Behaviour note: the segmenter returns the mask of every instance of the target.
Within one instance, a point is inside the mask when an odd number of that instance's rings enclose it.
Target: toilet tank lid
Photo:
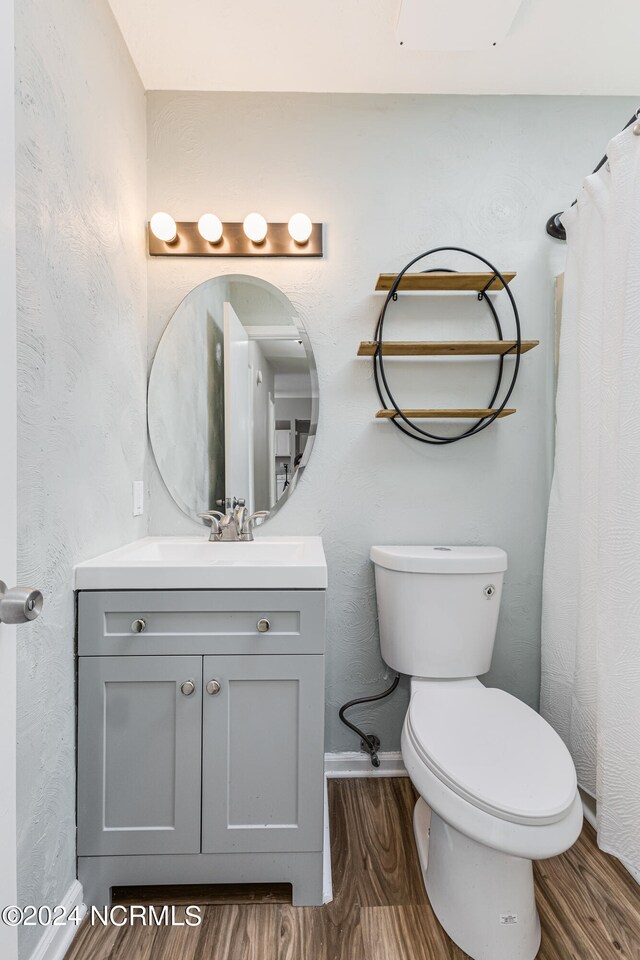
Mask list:
[[[445,574],[458,573],[493,573],[502,572],[507,569],[507,553],[500,548],[487,546],[405,545],[377,545],[371,547],[370,558],[377,565],[388,569],[407,572]]]

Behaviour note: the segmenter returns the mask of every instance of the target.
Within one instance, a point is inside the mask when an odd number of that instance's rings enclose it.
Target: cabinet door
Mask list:
[[[79,856],[131,854],[197,853],[200,849],[202,661],[202,657],[127,657],[79,658],[78,755],[78,852]]]
[[[254,657],[228,656],[204,657],[202,852],[314,851],[322,849],[324,784],[324,657],[275,655]],[[219,692],[207,693],[207,683],[217,680]]]

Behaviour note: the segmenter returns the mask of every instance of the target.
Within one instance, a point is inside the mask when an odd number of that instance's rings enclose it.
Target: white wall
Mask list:
[[[0,462],[0,502],[3,508],[0,523],[0,577],[11,586],[15,583],[16,569],[17,499],[16,347],[15,158],[14,65],[14,3],[0,4],[0,344],[0,410],[2,414],[2,458]],[[0,902],[7,904],[15,903],[17,890],[16,827],[16,629],[5,624],[0,626],[0,767],[2,774],[0,781]],[[16,929],[0,923],[0,956],[5,960],[16,960],[18,939]]]
[[[501,545],[510,556],[491,682],[536,705],[538,700],[541,567],[552,449],[553,278],[562,268],[565,249],[544,234],[546,218],[573,200],[579,184],[637,105],[629,99],[529,97],[454,97],[157,93],[148,96],[148,213],[167,208],[179,219],[192,220],[212,209],[224,220],[237,220],[252,208],[279,222],[299,208],[326,223],[327,251],[324,260],[259,260],[155,259],[149,263],[150,343],[152,350],[182,296],[210,275],[245,270],[276,284],[289,296],[307,326],[316,357],[320,384],[320,422],[313,455],[296,492],[265,530],[265,534],[306,533],[323,535],[329,567],[327,726],[329,749],[358,748],[354,736],[339,723],[336,710],[345,699],[380,690],[387,674],[379,656],[373,576],[368,554],[372,542],[481,543]],[[514,284],[526,337],[541,339],[542,346],[525,357],[514,401],[519,413],[474,438],[446,447],[430,447],[405,438],[391,426],[372,420],[378,406],[369,363],[355,358],[358,341],[371,337],[381,298],[372,292],[378,271],[395,271],[423,249],[442,244],[467,246],[519,274]],[[442,403],[454,375],[456,392],[485,397],[491,368],[484,363],[423,367],[425,390]],[[464,335],[462,324],[445,315],[442,300],[406,308],[417,338]],[[366,714],[386,749],[397,748],[407,693],[405,689]],[[152,527],[154,533],[198,532],[174,507],[156,473],[152,478]]]
[[[146,429],[145,421],[146,357],[145,174],[145,93],[105,0],[24,0],[16,6],[19,404],[19,579],[42,589],[46,599],[42,617],[18,638],[18,725],[19,903],[58,904],[75,878],[75,733],[73,564],[146,533],[146,518],[132,519],[131,481],[143,477]],[[35,926],[20,929],[20,956],[29,957],[43,929]]]

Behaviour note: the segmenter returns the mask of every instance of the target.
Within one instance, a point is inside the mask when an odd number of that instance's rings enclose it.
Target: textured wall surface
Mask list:
[[[143,89],[105,0],[25,0],[17,6],[17,126],[19,411],[19,580],[41,588],[46,598],[42,617],[19,637],[18,718],[19,903],[58,904],[75,877],[75,732],[73,564],[146,533],[146,518],[132,519],[131,480],[143,478],[145,454],[146,320],[145,211],[145,102]],[[21,928],[20,955],[28,958],[43,929]]]
[[[379,656],[373,572],[367,555],[372,542],[497,544],[508,551],[509,561],[493,667],[487,679],[535,706],[538,701],[542,554],[552,455],[553,279],[563,266],[564,247],[545,236],[545,220],[573,200],[578,186],[637,104],[627,99],[198,94],[156,92],[148,97],[148,212],[163,208],[188,221],[211,209],[224,220],[236,220],[254,208],[278,222],[300,208],[327,225],[324,260],[259,260],[153,259],[149,264],[149,337],[151,354],[174,309],[190,288],[215,274],[247,270],[279,286],[296,306],[310,333],[320,379],[320,421],[313,454],[296,492],[265,530],[265,534],[322,534],[329,567],[327,725],[329,749],[358,749],[355,737],[338,722],[337,708],[346,698],[379,691],[387,674]],[[542,340],[541,346],[524,358],[514,401],[519,413],[475,437],[450,447],[425,446],[372,419],[378,406],[369,363],[355,358],[358,341],[371,337],[381,299],[372,292],[378,272],[398,269],[419,252],[440,244],[468,246],[519,275],[514,283],[525,336]],[[491,366],[472,360],[457,368],[448,361],[421,365],[424,395],[439,405],[453,397],[487,401]],[[402,322],[414,338],[465,336],[470,316],[458,327],[450,302],[441,297],[398,306],[396,335]],[[383,749],[397,748],[406,698],[406,680],[402,692],[360,715],[382,739]],[[155,470],[151,476],[153,533],[197,532],[197,527],[176,509]],[[401,384],[402,370],[394,366],[394,383]],[[487,320],[482,317],[482,335],[491,335]]]

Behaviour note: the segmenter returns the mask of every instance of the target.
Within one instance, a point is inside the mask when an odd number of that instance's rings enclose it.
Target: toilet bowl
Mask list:
[[[573,845],[582,828],[582,810],[573,762],[562,740],[538,713],[504,691],[485,687],[476,677],[489,668],[507,557],[499,548],[465,547],[391,547],[372,547],[371,556],[375,564],[381,645],[384,660],[397,670],[411,674],[411,697],[402,733],[402,757],[408,773],[420,796],[414,812],[414,831],[425,887],[434,912],[453,941],[475,960],[534,960],[540,944],[540,926],[535,904],[532,861],[557,855]]]

